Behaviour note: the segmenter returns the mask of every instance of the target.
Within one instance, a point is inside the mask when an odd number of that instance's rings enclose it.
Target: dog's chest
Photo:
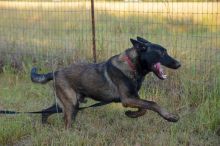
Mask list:
[[[108,74],[107,70],[105,70],[104,75],[105,78],[107,83],[106,86],[107,87],[105,91],[107,95],[114,98],[114,97],[118,97],[119,95],[117,87],[112,81]]]

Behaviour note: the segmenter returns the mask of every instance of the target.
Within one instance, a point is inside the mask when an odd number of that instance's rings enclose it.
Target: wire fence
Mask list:
[[[19,70],[25,70],[25,77],[12,74],[0,74],[0,109],[12,109],[18,111],[36,111],[48,107],[54,99],[50,97],[55,95],[55,91],[50,89],[50,86],[38,86],[33,84],[29,78],[29,74],[31,67],[36,66],[44,70],[42,72],[54,70],[74,62],[100,62],[107,59],[112,56],[120,53],[131,46],[130,39],[139,36],[145,38],[150,41],[161,45],[167,48],[169,54],[181,62],[182,66],[176,71],[165,69],[168,79],[161,82],[154,74],[149,74],[143,88],[140,91],[140,97],[155,101],[159,101],[163,105],[181,114],[181,118],[186,115],[191,114],[192,120],[188,117],[179,124],[174,126],[170,129],[166,127],[164,131],[166,136],[170,136],[172,139],[163,138],[167,142],[171,141],[176,138],[178,143],[174,144],[163,144],[166,145],[177,145],[182,144],[182,138],[186,138],[186,145],[195,144],[187,142],[195,139],[188,138],[196,136],[195,140],[200,142],[196,145],[201,145],[205,142],[209,142],[211,138],[206,138],[211,133],[206,133],[211,126],[213,130],[219,123],[217,110],[219,101],[216,101],[220,94],[220,3],[216,0],[120,0],[27,0],[0,0],[0,73],[6,68],[10,66]],[[109,145],[108,141],[113,142],[115,138],[119,136],[120,140],[123,141],[132,139],[144,141],[154,140],[161,141],[161,129],[154,130],[164,124],[154,120],[150,114],[148,116],[150,122],[144,121],[143,125],[151,125],[145,128],[140,125],[133,127],[140,127],[139,133],[143,129],[147,129],[151,132],[155,132],[158,134],[150,134],[153,138],[144,136],[147,132],[136,134],[134,130],[127,131],[127,128],[121,127],[125,130],[126,136],[120,133],[109,138],[112,135],[98,135],[93,132],[95,127],[102,122],[90,120],[90,115],[98,115],[94,118],[101,119],[106,116],[109,111],[99,111],[91,112],[84,112],[84,116],[78,124],[79,125],[78,133],[74,134],[72,139],[69,135],[64,138],[60,138],[57,130],[48,134],[48,127],[43,132],[43,128],[36,124],[39,119],[35,121],[26,117],[11,117],[1,116],[0,125],[0,143],[5,141],[5,145],[9,144],[10,140],[14,143],[14,140],[24,138],[24,143],[27,134],[27,146],[32,141],[38,145],[47,144],[72,145],[73,142],[76,145],[88,144],[100,145],[96,141],[106,142],[105,145]],[[110,122],[103,126],[103,129],[109,128],[105,125],[116,125],[118,133],[118,124],[113,124]],[[205,107],[198,113],[190,114],[196,110],[197,112],[200,105]],[[88,125],[80,124],[81,121],[86,121],[92,125]],[[114,111],[111,114],[115,116],[122,116]],[[82,137],[82,141],[76,138],[78,135]],[[109,121],[114,121],[115,117],[111,117]],[[57,123],[52,121],[53,125],[62,125]],[[156,127],[151,126],[152,120]],[[169,98],[156,98],[165,96]],[[197,135],[197,133],[203,133],[204,135]],[[62,117],[57,115],[57,118],[62,119]],[[87,135],[80,131],[86,131]],[[91,138],[91,134],[96,136]],[[130,136],[131,132],[135,134]],[[187,126],[183,125],[184,121]],[[179,135],[181,139],[177,139]],[[154,138],[159,137],[159,140]],[[176,134],[177,131],[181,132]]]
[[[7,54],[25,55],[32,58],[35,62],[53,59],[53,61],[62,60],[59,62],[73,62],[73,60],[79,60],[100,61],[105,60],[111,56],[119,53],[131,46],[129,39],[138,36],[143,37],[151,41],[163,45],[174,56],[182,61],[184,73],[192,75],[187,80],[193,83],[201,84],[201,83],[213,81],[215,86],[219,79],[218,75],[219,71],[220,51],[220,19],[219,10],[220,4],[216,1],[191,1],[187,0],[175,2],[175,0],[159,1],[148,0],[146,1],[136,0],[114,1],[75,0],[33,1],[20,1],[0,1],[0,52]]]

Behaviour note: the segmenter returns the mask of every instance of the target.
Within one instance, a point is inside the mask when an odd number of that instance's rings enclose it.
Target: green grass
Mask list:
[[[161,89],[158,87],[151,87],[149,88],[143,87],[140,93],[142,98],[153,100],[165,107],[169,110],[179,114],[181,118],[179,122],[174,124],[165,121],[155,113],[148,111],[146,115],[137,119],[131,119],[125,116],[124,113],[126,109],[119,104],[114,104],[94,109],[88,109],[79,113],[76,120],[73,124],[73,128],[69,131],[65,131],[61,114],[54,115],[49,119],[50,125],[42,126],[40,120],[40,116],[36,115],[1,116],[0,123],[2,125],[0,129],[0,143],[3,145],[7,144],[34,145],[133,145],[137,144],[146,145],[185,145],[189,144],[196,145],[219,145],[219,139],[217,135],[215,135],[216,128],[219,123],[219,109],[220,107],[219,92],[215,91],[209,92],[210,95],[203,98],[195,97],[198,91],[196,90],[189,94],[185,92],[178,96],[176,94],[165,90],[165,88]],[[13,109],[21,111],[34,111],[45,108],[53,103],[54,99],[53,92],[51,88],[52,84],[46,85],[36,85],[31,82],[28,75],[28,72],[23,75],[16,75],[9,70],[5,73],[0,75],[1,84],[0,85],[1,90],[0,95],[1,98],[0,105],[8,109]],[[198,99],[200,101],[191,101],[193,97]],[[88,105],[92,103],[90,100]]]
[[[68,131],[64,131],[64,124],[61,114],[54,115],[49,119],[50,125],[41,125],[40,116],[32,115],[0,116],[0,145],[112,145],[164,145],[168,146],[185,145],[206,145],[215,146],[219,145],[219,137],[215,133],[220,123],[220,117],[219,113],[220,105],[220,61],[220,41],[218,36],[220,35],[220,29],[214,25],[210,25],[210,20],[205,17],[200,23],[190,18],[183,17],[180,19],[151,14],[145,14],[121,13],[117,14],[103,11],[96,11],[96,23],[97,51],[98,61],[101,61],[113,55],[118,53],[131,46],[129,39],[138,35],[160,44],[167,48],[170,54],[181,60],[182,66],[178,71],[165,70],[169,78],[164,81],[160,81],[152,74],[148,75],[140,94],[143,99],[153,100],[169,110],[179,114],[181,118],[179,122],[174,124],[165,121],[155,113],[148,111],[145,116],[135,119],[130,119],[123,114],[127,109],[123,108],[120,104],[113,104],[95,109],[89,109],[79,113],[72,129]],[[90,12],[83,7],[72,11],[56,10],[52,11],[42,10],[26,10],[6,9],[0,11],[0,50],[7,53],[1,53],[0,58],[5,60],[4,73],[0,73],[0,108],[22,111],[36,111],[45,108],[53,103],[54,99],[54,92],[51,83],[47,85],[36,85],[31,82],[29,76],[31,67],[34,66],[40,67],[42,72],[47,72],[59,67],[68,65],[72,62],[80,60],[85,61],[92,61],[92,48],[90,20]],[[16,74],[14,69],[10,67],[11,57],[11,53],[16,55],[22,63],[23,71]],[[89,100],[88,105],[94,102]]]

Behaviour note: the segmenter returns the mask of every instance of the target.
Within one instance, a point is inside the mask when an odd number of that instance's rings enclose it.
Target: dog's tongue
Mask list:
[[[159,62],[154,65],[157,70],[160,70],[161,66]]]
[[[157,75],[163,79],[166,79],[167,77],[167,75],[165,75],[162,68],[160,63],[159,62],[155,64],[154,67],[156,69]]]

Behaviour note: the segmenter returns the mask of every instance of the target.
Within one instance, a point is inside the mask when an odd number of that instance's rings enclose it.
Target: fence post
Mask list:
[[[92,35],[93,49],[92,47],[93,53],[93,60],[95,64],[96,62],[96,40],[95,25],[95,20],[94,5],[94,0],[91,0],[91,10],[92,24]]]

